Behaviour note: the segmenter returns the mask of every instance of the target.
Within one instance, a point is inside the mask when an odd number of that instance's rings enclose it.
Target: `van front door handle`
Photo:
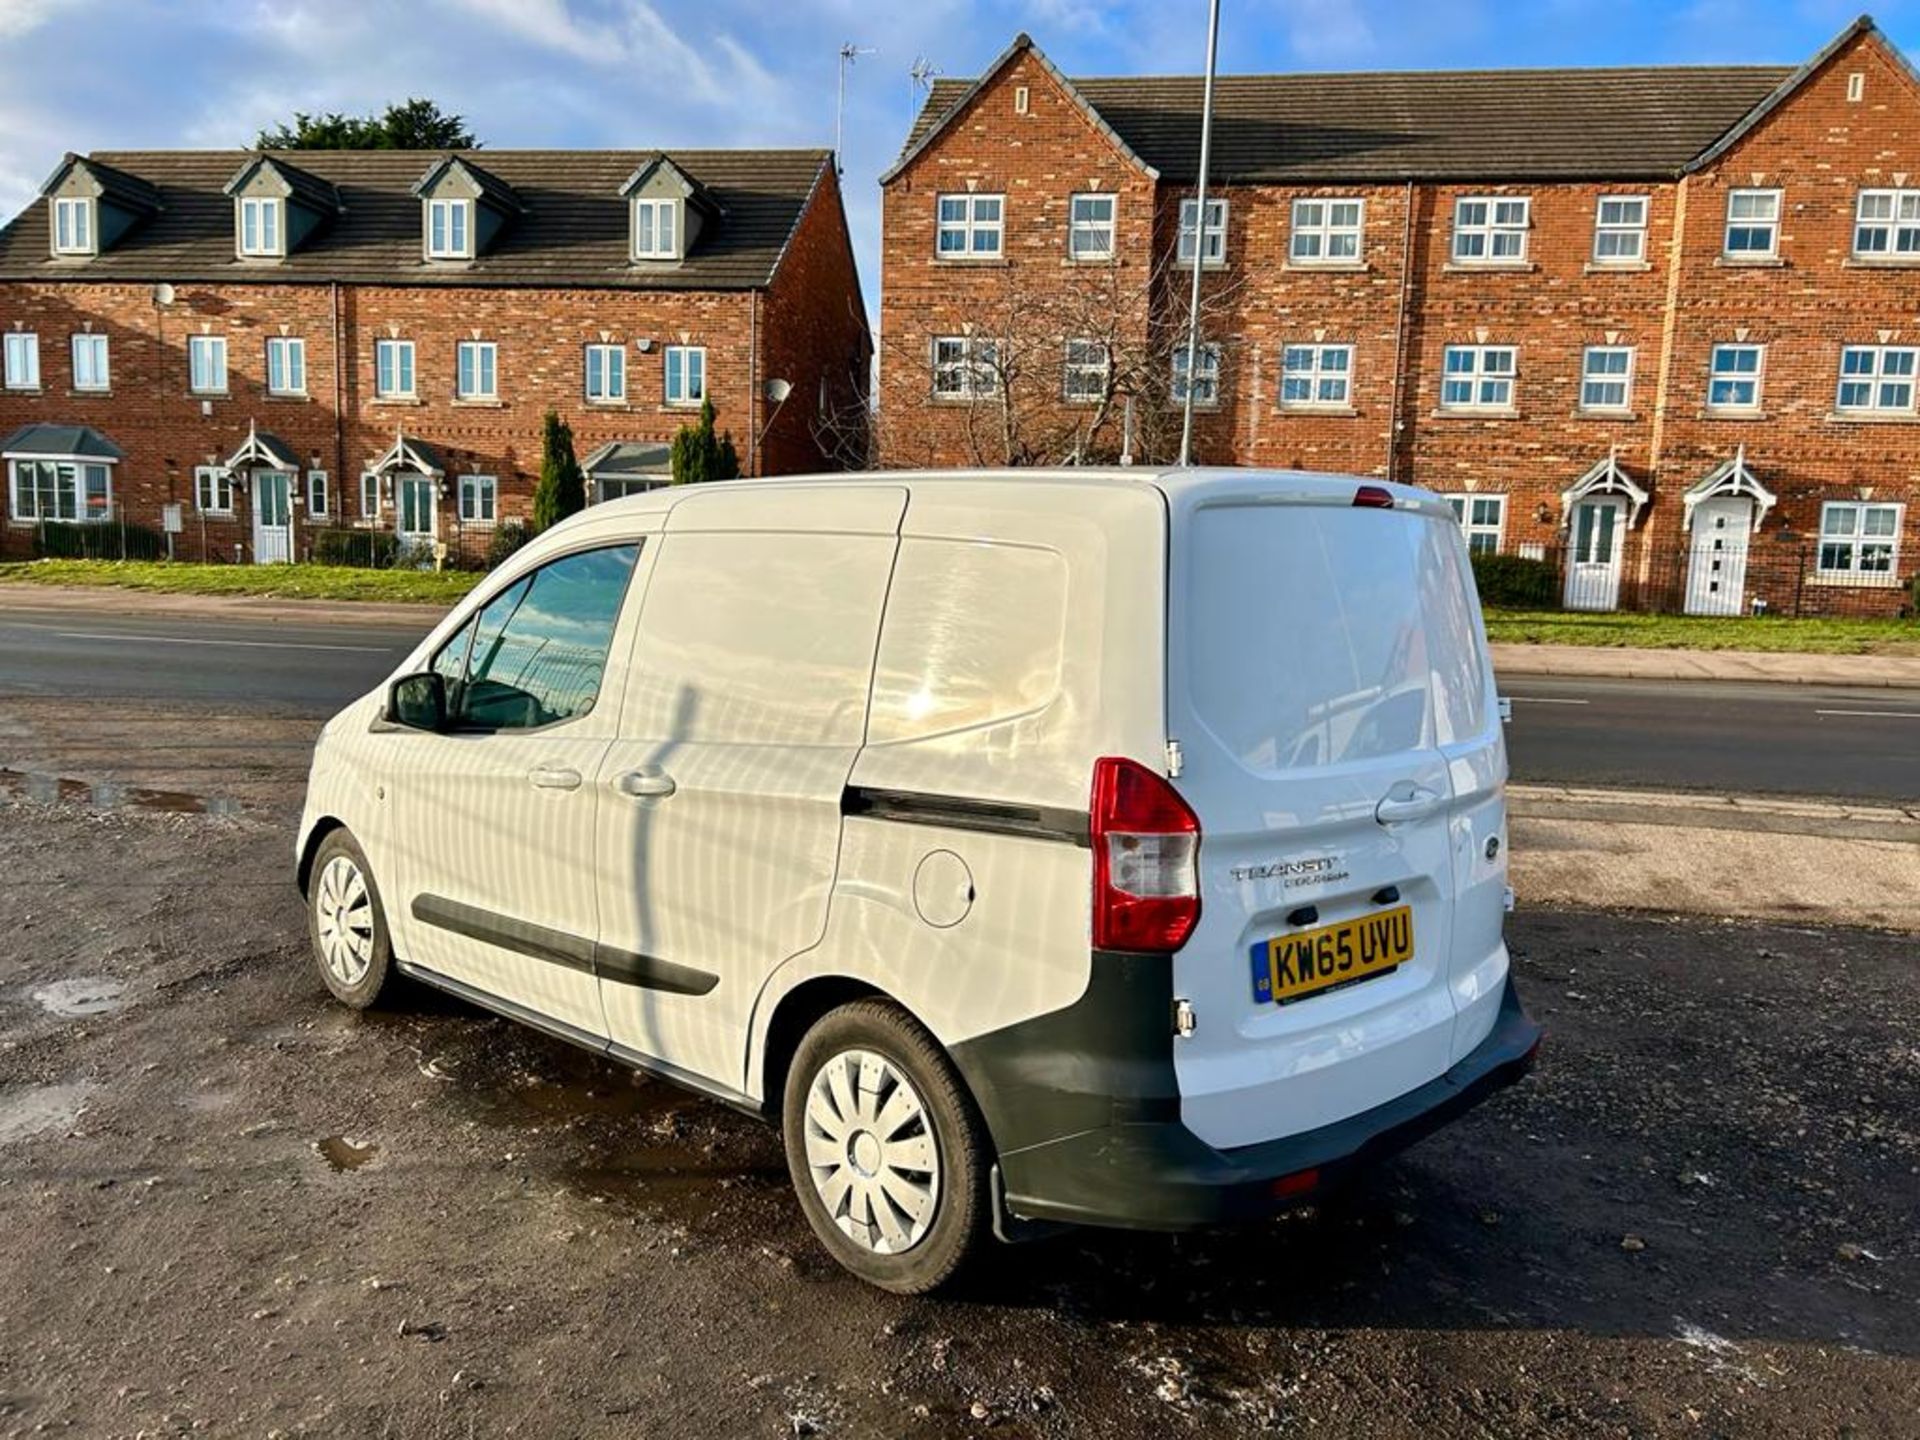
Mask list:
[[[611,783],[620,794],[633,798],[659,798],[672,795],[676,789],[676,783],[673,778],[657,766],[645,766],[618,774]]]
[[[567,790],[577,790],[583,781],[579,771],[570,768],[541,766],[528,771],[528,781],[536,788]]]
[[[1383,825],[1425,819],[1437,813],[1446,802],[1441,794],[1420,785],[1404,782],[1394,786],[1377,804],[1375,814],[1377,821]]]

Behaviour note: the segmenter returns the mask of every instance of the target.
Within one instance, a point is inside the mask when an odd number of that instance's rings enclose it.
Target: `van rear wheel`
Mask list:
[[[980,1119],[956,1072],[935,1039],[898,1005],[865,999],[840,1007],[822,1018],[803,1038],[790,1067],[783,1100],[783,1132],[791,1177],[812,1230],[840,1264],[869,1283],[896,1293],[928,1293],[952,1278],[984,1240],[990,1227],[989,1153]]]

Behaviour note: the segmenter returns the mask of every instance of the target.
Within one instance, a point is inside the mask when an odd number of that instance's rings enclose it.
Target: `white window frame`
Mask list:
[[[1716,343],[1710,351],[1706,408],[1709,413],[1725,415],[1750,415],[1759,413],[1762,405],[1766,364],[1766,346],[1760,343],[1737,341]],[[1725,383],[1730,386],[1752,384],[1753,396],[1750,402],[1735,400],[1717,401],[1714,394],[1716,385]],[[1720,369],[1721,355],[1749,352],[1756,354],[1754,370]]]
[[[932,336],[930,347],[933,399],[945,401],[969,401],[996,396],[999,392],[998,342],[984,337],[967,335]],[[957,383],[942,384],[943,378]]]
[[[496,476],[489,474],[463,474],[459,477],[458,516],[461,525],[491,527],[496,523],[498,506],[498,481]]]
[[[1904,520],[1904,505],[1898,502],[1828,501],[1822,505],[1815,573],[1819,578],[1865,585],[1893,586],[1899,584],[1899,543]],[[1891,515],[1891,528],[1868,533],[1866,527],[1870,516]],[[1839,566],[1828,565],[1830,549],[1846,555],[1846,563]],[[1878,563],[1866,569],[1867,551],[1884,552],[1873,557]],[[1842,515],[1849,517],[1844,529],[1836,523]]]
[[[498,400],[498,342],[467,339],[456,343],[455,398],[464,401],[489,402]],[[466,378],[468,352],[473,353],[473,388],[468,390]]]
[[[1454,264],[1486,267],[1519,266],[1527,264],[1531,225],[1531,196],[1499,195],[1462,195],[1455,199],[1450,257]]]
[[[1440,409],[1450,413],[1510,413],[1516,409],[1515,398],[1517,383],[1517,346],[1508,344],[1445,345],[1442,358]],[[1453,370],[1449,361],[1456,354],[1471,356],[1471,364],[1465,370]],[[1466,384],[1469,393],[1465,399],[1448,399],[1448,386]],[[1505,368],[1495,368],[1491,363],[1495,356],[1506,356]]]
[[[70,340],[70,360],[74,390],[89,393],[108,393],[111,389],[111,372],[110,343],[108,335],[102,332],[85,331],[73,333]],[[97,352],[97,366],[91,358],[83,364],[82,351]],[[83,369],[96,372],[89,382],[83,382]]]
[[[1117,219],[1117,196],[1111,192],[1083,192],[1070,195],[1069,208],[1068,252],[1070,259],[1081,262],[1098,262],[1112,260],[1116,253]],[[1099,219],[1097,213],[1104,206],[1105,218]]]
[[[374,350],[374,398],[386,400],[409,400],[417,398],[417,377],[415,345],[412,340],[393,337],[376,338]],[[391,386],[384,374],[383,356],[390,352],[394,357]]]
[[[1106,341],[1089,337],[1076,337],[1065,340],[1063,350],[1063,399],[1067,404],[1089,405],[1098,404],[1106,399],[1111,370],[1111,351]]]
[[[52,455],[16,458],[8,461],[8,516],[13,522],[24,524],[96,524],[110,520],[113,514],[113,467],[96,457]],[[41,493],[37,483],[22,484],[22,474],[33,470],[36,483],[42,466],[54,471],[55,513],[44,513],[39,504]],[[97,513],[89,513],[88,498],[94,478],[99,478],[105,506]],[[60,513],[62,497],[71,502],[72,514]]]
[[[1780,188],[1757,187],[1738,187],[1728,191],[1723,232],[1722,258],[1732,261],[1762,261],[1777,259],[1783,206],[1783,192]],[[1735,218],[1735,210],[1740,201],[1770,199],[1770,214],[1765,217],[1747,216]],[[1761,231],[1766,231],[1767,243],[1764,250],[1747,244],[1736,250],[1733,243],[1736,231]]]
[[[241,196],[237,203],[236,221],[237,225],[236,246],[238,255],[248,258],[277,258],[285,255],[285,202],[277,197]]]
[[[1004,253],[1005,195],[998,192],[948,192],[936,194],[936,258],[945,261],[1000,260]],[[946,244],[950,236],[958,239],[958,248],[951,248]],[[949,207],[959,212],[949,216]]]
[[[1355,267],[1364,263],[1365,199],[1357,196],[1313,196],[1293,199],[1291,206],[1288,263],[1295,266]],[[1336,207],[1352,207],[1352,219],[1335,219]]]
[[[627,371],[624,344],[591,343],[585,346],[583,354],[583,394],[588,404],[625,404],[627,397]],[[594,377],[596,355],[600,358],[601,390],[596,394]],[[613,383],[617,369],[617,386]]]
[[[234,513],[234,489],[232,473],[222,466],[196,466],[194,470],[195,487],[194,492],[195,508],[200,514],[229,517]]]
[[[362,520],[377,520],[380,508],[380,485],[381,477],[378,472],[366,471],[360,474],[359,501],[359,513]]]
[[[426,219],[425,251],[429,259],[471,259],[474,254],[475,203],[472,199],[452,197],[437,197],[426,200]],[[436,229],[443,231],[440,242],[436,243]],[[458,244],[454,236],[458,230]]]
[[[1596,199],[1592,262],[1598,266],[1640,266],[1647,263],[1646,253],[1650,197],[1645,194],[1603,194]],[[1633,207],[1629,212],[1638,218],[1607,217],[1609,207]]]
[[[1352,389],[1354,346],[1349,343],[1303,342],[1286,343],[1281,347],[1280,378],[1277,392],[1279,408],[1289,411],[1348,410],[1352,408]],[[1288,396],[1289,385],[1306,385],[1305,398]],[[1307,357],[1304,366],[1292,363],[1301,355]],[[1329,363],[1337,356],[1338,363]]]
[[[1625,414],[1631,412],[1634,371],[1637,357],[1634,346],[1607,344],[1587,346],[1583,348],[1578,409],[1584,413],[1601,414]],[[1596,371],[1594,365],[1596,357],[1609,357],[1625,356],[1624,368],[1617,370],[1608,369]],[[1596,398],[1596,394],[1615,386],[1619,387],[1619,400]]]
[[[301,397],[307,395],[304,338],[295,336],[268,336],[266,342],[267,394],[278,396]]]
[[[1920,397],[1920,347],[1905,345],[1844,345],[1841,351],[1839,377],[1835,394],[1835,412],[1846,415],[1875,415],[1910,416],[1916,414],[1916,402]],[[1847,369],[1849,356],[1863,356],[1869,359],[1869,369],[1851,371]],[[1866,391],[1865,398],[1847,399],[1849,388]],[[1896,396],[1889,404],[1889,392]],[[1898,398],[1899,391],[1904,391],[1904,399]]]
[[[206,396],[222,396],[228,393],[228,363],[227,340],[224,335],[201,334],[188,336],[187,351],[190,394]]]
[[[708,392],[707,351],[703,346],[671,345],[664,348],[662,360],[663,401],[667,406],[677,408],[697,408],[706,400]],[[680,359],[678,381],[676,386],[675,357]]]
[[[1855,260],[1920,263],[1920,189],[1877,187],[1861,189],[1857,196],[1852,254]],[[1880,208],[1884,203],[1885,215],[1868,216],[1869,206]],[[1877,242],[1869,242],[1877,234]]]
[[[1220,403],[1221,345],[1216,342],[1202,342],[1199,348],[1199,381],[1193,401],[1195,410],[1216,410]],[[1188,347],[1182,343],[1174,349],[1170,358],[1169,398],[1173,405],[1184,405],[1186,400]]]
[[[97,204],[92,198],[60,196],[52,200],[52,252],[57,255],[86,256],[97,254]],[[68,233],[64,244],[62,234]]]
[[[38,391],[41,387],[39,338],[37,332],[18,330],[4,333],[4,388],[9,390]]]
[[[679,202],[669,198],[636,197],[632,202],[630,215],[631,253],[634,260],[681,259]],[[642,223],[643,213],[646,218],[644,229]]]
[[[329,495],[330,481],[329,471],[309,468],[306,472],[306,485],[305,496],[307,513],[310,519],[327,519],[330,511]]]
[[[1503,494],[1480,494],[1469,492],[1452,492],[1444,496],[1451,506],[1466,538],[1469,551],[1475,553],[1500,553],[1504,544],[1504,529],[1507,507],[1507,496]],[[1481,518],[1478,507],[1492,505],[1495,517],[1490,521]],[[1478,543],[1490,539],[1492,544]]]
[[[1206,203],[1207,217],[1202,245],[1202,268],[1221,268],[1227,263],[1227,234],[1229,206],[1226,198],[1209,197]],[[1175,260],[1177,267],[1191,267],[1194,262],[1197,198],[1188,196],[1179,202]]]

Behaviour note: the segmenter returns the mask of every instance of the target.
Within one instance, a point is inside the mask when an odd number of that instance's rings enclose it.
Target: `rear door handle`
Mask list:
[[[621,794],[633,798],[658,798],[672,795],[677,787],[672,777],[659,767],[649,765],[621,773],[613,779],[613,788]]]
[[[1418,784],[1402,783],[1395,786],[1378,802],[1375,813],[1376,819],[1382,825],[1420,820],[1436,814],[1446,803],[1444,796]]]
[[[583,779],[578,771],[571,768],[540,766],[528,771],[528,781],[537,788],[555,789],[572,791],[580,787]]]

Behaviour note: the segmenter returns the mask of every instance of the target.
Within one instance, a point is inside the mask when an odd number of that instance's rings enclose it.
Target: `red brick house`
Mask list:
[[[667,443],[709,398],[750,474],[828,469],[819,417],[863,406],[872,348],[831,154],[815,150],[642,152],[135,152],[66,157],[35,202],[0,232],[0,443],[8,489],[0,552],[12,557],[133,528],[150,544],[171,517],[177,554],[255,561],[301,558],[358,530],[469,559],[483,558],[495,522],[527,513],[538,476],[543,414],[553,408],[569,422],[595,499],[665,480]]]
[[[937,81],[884,188],[879,444],[888,464],[954,464],[1170,458],[1184,385],[1186,295],[1197,250],[1204,272],[1196,460],[1355,472],[1423,484],[1454,496],[1474,547],[1554,559],[1566,603],[1589,609],[1642,603],[1698,611],[1889,612],[1910,604],[1920,527],[1920,77],[1864,16],[1802,67],[1713,67],[1221,77],[1205,236],[1192,215],[1202,88],[1198,77],[1068,79],[1023,35],[976,81]]]

